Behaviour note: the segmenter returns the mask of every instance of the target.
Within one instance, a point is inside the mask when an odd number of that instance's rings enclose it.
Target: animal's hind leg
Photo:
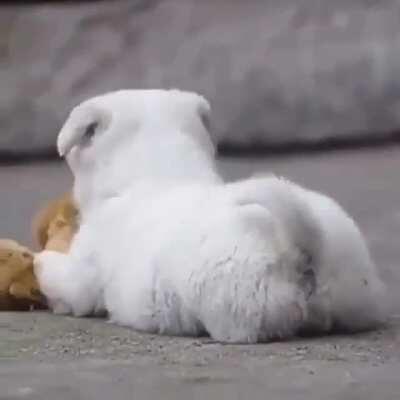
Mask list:
[[[304,292],[297,286],[279,277],[268,277],[255,284],[247,284],[243,281],[236,285],[226,282],[218,288],[213,288],[211,296],[202,304],[202,308],[206,311],[203,315],[202,321],[207,331],[214,340],[230,343],[248,343],[265,342],[274,339],[286,339],[296,334],[299,328],[303,324],[307,314]]]
[[[302,331],[305,326],[309,323],[311,317],[319,324],[325,322],[325,318],[313,314],[314,310],[312,306],[314,299],[318,296],[317,269],[315,261],[309,252],[298,249],[292,249],[277,265],[271,266],[265,303],[265,317],[263,325],[263,330],[259,340],[266,341],[273,339],[283,339],[291,337]]]

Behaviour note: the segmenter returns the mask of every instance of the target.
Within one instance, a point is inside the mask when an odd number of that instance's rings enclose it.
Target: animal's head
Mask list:
[[[208,126],[210,107],[207,101],[196,93],[173,90],[123,90],[110,93],[87,100],[74,108],[61,130],[57,143],[59,154],[65,156],[76,178],[80,174],[88,174],[94,168],[102,167],[106,168],[117,161],[121,168],[132,160],[132,147],[136,144],[146,141],[155,145],[161,146],[165,143],[165,152],[169,152],[168,145],[170,136],[178,133],[193,141],[206,152],[213,154],[214,150],[209,134]]]
[[[0,239],[0,292],[7,291],[14,279],[25,271],[31,269],[33,265],[33,255],[28,249],[20,245],[15,241],[7,239]]]
[[[13,240],[4,239],[0,239],[0,309],[6,309],[10,310],[19,309],[29,309],[29,305],[39,303],[44,304],[45,301],[39,290],[39,286],[33,271],[33,253],[28,249]]]

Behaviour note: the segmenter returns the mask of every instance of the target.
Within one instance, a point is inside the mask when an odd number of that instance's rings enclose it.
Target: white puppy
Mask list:
[[[59,152],[66,157],[75,177],[74,196],[81,212],[81,226],[67,255],[44,251],[35,259],[35,269],[40,285],[54,312],[82,316],[106,310],[113,322],[143,331],[182,335],[210,334],[215,340],[230,342],[255,342],[288,337],[302,331],[327,332],[335,328],[358,330],[374,327],[384,319],[383,297],[385,289],[378,276],[360,232],[354,223],[336,203],[327,198],[275,177],[255,178],[226,185],[215,171],[214,150],[207,128],[209,105],[205,99],[193,93],[170,90],[131,91],[114,92],[86,101],[73,110],[58,137]]]

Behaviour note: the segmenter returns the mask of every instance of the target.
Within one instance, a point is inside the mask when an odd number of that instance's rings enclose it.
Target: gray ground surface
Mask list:
[[[117,399],[140,398],[157,399],[252,398],[285,400],[290,399],[400,399],[400,293],[396,290],[400,282],[398,239],[400,232],[400,147],[393,148],[262,159],[224,159],[220,161],[221,172],[229,179],[241,178],[255,172],[273,172],[284,175],[315,189],[321,190],[335,197],[358,221],[365,233],[376,261],[388,286],[393,316],[387,327],[378,331],[350,336],[331,336],[323,338],[301,339],[285,343],[244,346],[219,345],[207,339],[172,338],[141,334],[111,325],[102,320],[58,317],[45,313],[0,313],[0,400],[25,398],[42,400],[65,399]],[[29,223],[31,216],[40,204],[65,190],[72,181],[65,167],[56,163],[19,166],[0,166],[0,227],[2,236],[15,238],[30,245]]]

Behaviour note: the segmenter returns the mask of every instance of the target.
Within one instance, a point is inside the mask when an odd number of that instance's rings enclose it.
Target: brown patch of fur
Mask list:
[[[64,253],[68,251],[72,239],[78,227],[78,211],[73,201],[71,193],[67,193],[59,199],[52,201],[36,215],[33,221],[32,228],[33,235],[35,240],[39,246],[40,250],[50,250],[62,252]]]

